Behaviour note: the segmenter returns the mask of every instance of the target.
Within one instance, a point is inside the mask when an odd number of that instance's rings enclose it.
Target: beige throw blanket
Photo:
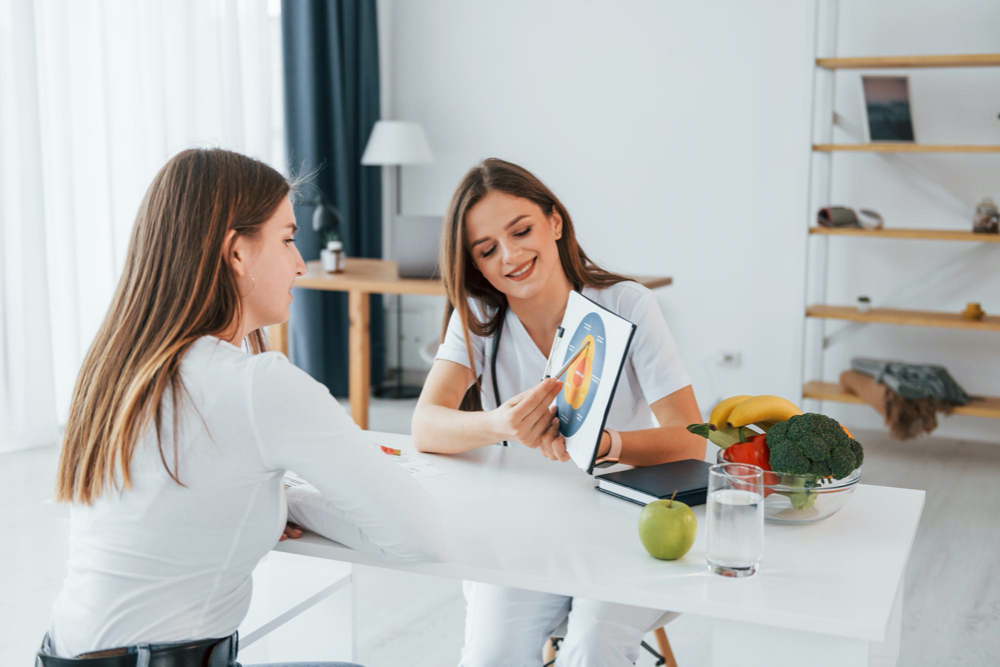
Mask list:
[[[938,411],[950,416],[954,409],[953,404],[934,398],[906,399],[885,385],[877,382],[872,378],[859,372],[850,370],[841,373],[840,382],[844,387],[870,405],[883,416],[892,438],[898,440],[908,440],[934,431],[938,425],[937,418]]]

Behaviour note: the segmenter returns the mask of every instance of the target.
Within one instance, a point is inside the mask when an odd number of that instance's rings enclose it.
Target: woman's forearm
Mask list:
[[[636,467],[655,465],[671,461],[690,459],[704,460],[706,450],[705,439],[689,432],[682,426],[665,426],[654,428],[620,433],[622,440],[622,451],[619,459],[620,463]],[[606,455],[610,448],[609,438],[606,433],[602,438],[598,457]]]
[[[415,448],[420,452],[446,454],[460,453],[502,441],[505,437],[494,427],[490,412],[468,412],[436,405],[417,405],[412,421],[412,435]]]

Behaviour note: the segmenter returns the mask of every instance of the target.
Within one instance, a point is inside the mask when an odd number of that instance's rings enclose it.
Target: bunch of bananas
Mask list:
[[[688,426],[688,431],[707,438],[716,445],[725,448],[737,443],[744,442],[760,432],[767,432],[774,424],[802,414],[801,410],[794,404],[782,397],[770,395],[753,396],[747,395],[741,395],[728,398],[718,403],[712,411],[708,423]]]

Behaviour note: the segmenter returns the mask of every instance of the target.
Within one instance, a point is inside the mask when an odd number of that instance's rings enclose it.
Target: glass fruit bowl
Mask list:
[[[862,474],[862,465],[845,478],[838,480],[823,480],[812,475],[783,475],[768,471],[763,474],[765,520],[774,523],[801,524],[817,522],[831,516],[844,507],[860,481]],[[719,449],[716,460],[720,463],[730,462],[723,457],[726,450]]]

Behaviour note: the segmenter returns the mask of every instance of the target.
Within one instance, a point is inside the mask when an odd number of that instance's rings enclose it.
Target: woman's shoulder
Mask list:
[[[625,280],[607,287],[599,288],[586,287],[582,294],[622,317],[629,319],[643,303],[652,298],[655,302],[655,297],[650,289],[632,280]]]
[[[323,393],[329,393],[324,384],[316,381],[313,377],[290,361],[282,352],[268,351],[249,357],[252,381],[256,385],[262,385],[268,388],[278,391],[321,389]]]
[[[218,380],[232,387],[236,383],[252,384],[259,381],[274,382],[283,380],[296,382],[309,377],[305,372],[291,364],[285,355],[279,352],[270,351],[257,354],[250,354],[230,343],[211,336],[206,336],[197,340],[190,349],[183,362],[186,379],[200,377],[209,381]]]
[[[251,356],[233,344],[213,336],[203,336],[195,341],[186,352],[182,361],[182,370],[188,377],[197,377],[201,376],[207,378],[216,377],[221,374],[231,375],[234,370],[249,369]]]

